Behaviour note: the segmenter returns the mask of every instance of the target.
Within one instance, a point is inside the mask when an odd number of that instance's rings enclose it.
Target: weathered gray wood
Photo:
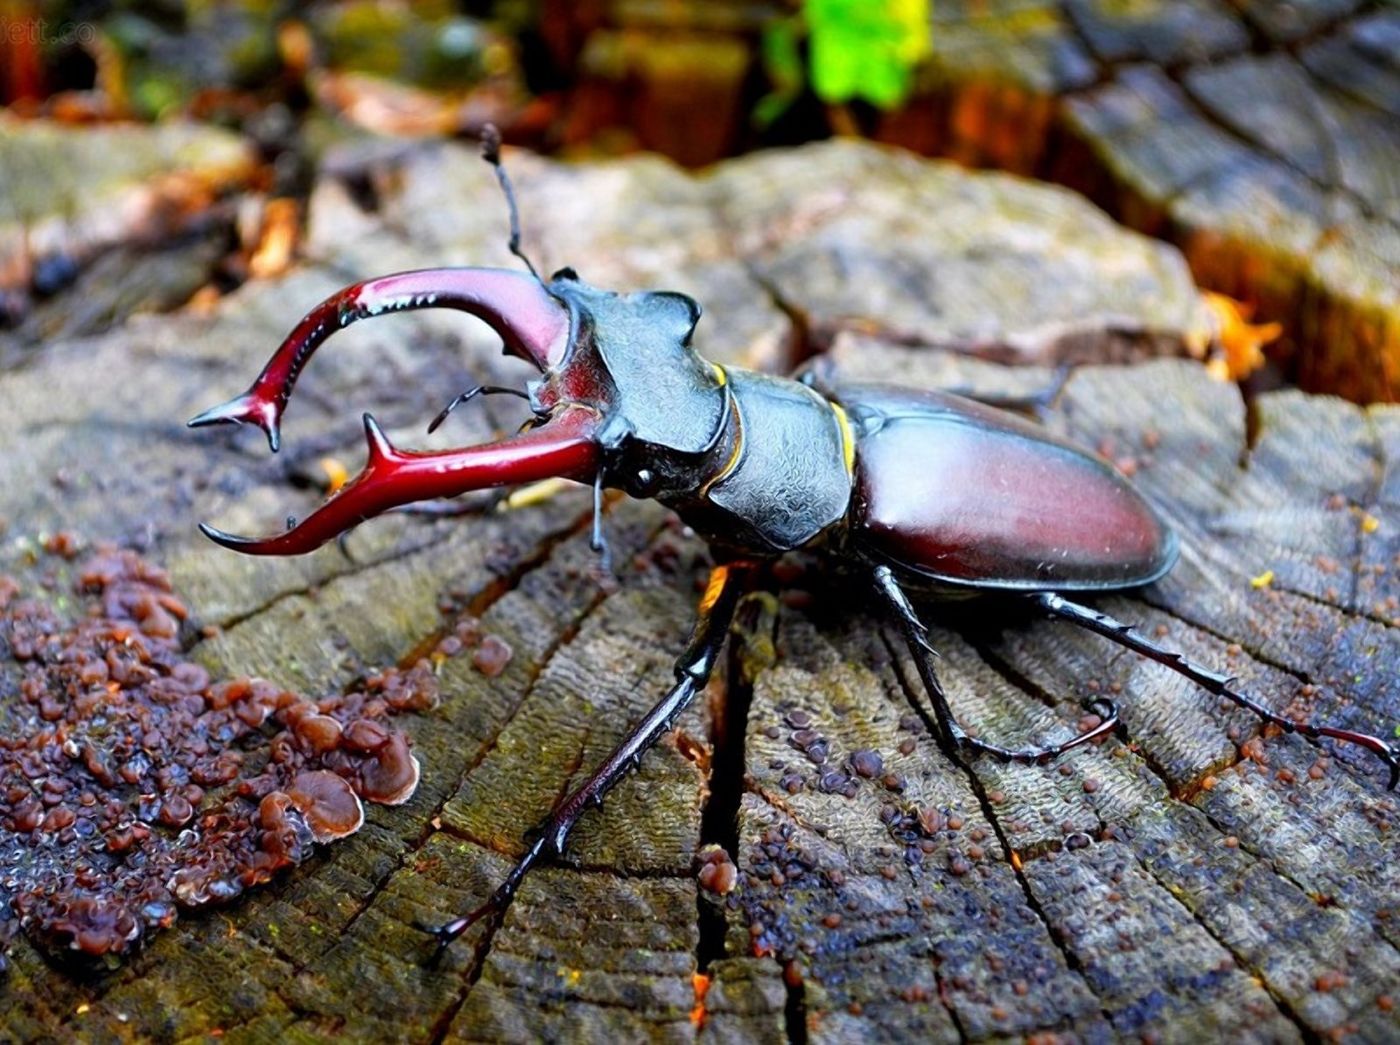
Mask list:
[[[1187,88],[1217,115],[1203,114],[1183,90],[1156,69],[1125,70],[1116,81],[1067,103],[1069,125],[1108,172],[1112,189],[1066,173],[1066,180],[1101,197],[1117,192],[1125,201],[1118,208],[1136,225],[1168,234],[1180,243],[1198,278],[1205,284],[1259,303],[1264,313],[1293,319],[1284,347],[1296,351],[1301,381],[1361,398],[1392,398],[1397,381],[1394,336],[1400,322],[1393,273],[1400,237],[1393,220],[1395,131],[1393,118],[1330,94],[1320,98],[1292,64],[1280,58],[1261,63],[1245,59],[1188,77]],[[1265,99],[1274,116],[1253,121],[1238,113],[1244,97]]]
[[[652,504],[613,503],[607,517],[621,584],[600,586],[586,536],[586,491],[513,512],[452,521],[380,519],[351,537],[352,562],[331,548],[299,560],[248,560],[211,547],[191,531],[198,517],[254,533],[313,505],[320,456],[359,460],[357,412],[372,408],[404,446],[478,442],[516,419],[508,402],[462,412],[429,441],[418,427],[467,382],[523,377],[477,323],[425,312],[364,324],[339,336],[308,369],[286,418],[284,459],[269,458],[259,432],[187,433],[183,418],[243,386],[294,319],[341,282],[394,268],[445,262],[506,264],[503,212],[489,173],[468,148],[433,146],[340,156],[314,197],[307,263],[281,279],[250,282],[207,313],[137,318],[104,335],[55,342],[0,378],[0,410],[12,448],[0,460],[0,509],[9,543],[64,528],[141,547],[168,567],[201,624],[219,628],[191,651],[217,675],[256,672],[311,693],[338,692],[366,671],[428,648],[447,623],[438,603],[447,592],[515,650],[503,674],[489,679],[459,655],[440,663],[441,708],[400,719],[425,767],[418,794],[401,808],[369,807],[366,828],[226,910],[185,915],[130,961],[96,982],[62,974],[21,937],[0,990],[4,1037],[489,1040],[592,1038],[732,1041],[1003,1038],[1055,1031],[1086,1038],[1311,1038],[1351,1026],[1362,1041],[1393,1038],[1399,961],[1396,807],[1368,759],[1337,756],[1312,780],[1319,748],[1293,737],[1240,749],[1255,727],[1159,669],[1060,625],[928,607],[957,711],[984,735],[1015,742],[1073,731],[1082,696],[1119,687],[1128,735],[1043,769],[948,759],[912,715],[909,660],[854,588],[809,570],[794,598],[746,603],[735,664],[577,836],[562,866],[533,874],[494,935],[477,930],[429,970],[414,919],[439,919],[477,903],[518,854],[520,836],[663,690],[705,572],[704,550]],[[1040,387],[1052,374],[947,353],[967,344],[966,313],[920,303],[908,272],[1004,288],[983,298],[982,354],[1057,359],[1067,300],[1079,303],[1076,351],[1102,358],[1182,346],[1192,334],[1195,298],[1178,257],[1105,223],[1071,196],[838,143],[740,161],[697,180],[651,160],[571,168],[514,156],[531,251],[599,282],[680,287],[706,301],[703,348],[733,362],[825,350],[842,374],[993,391]],[[1237,675],[1278,707],[1297,700],[1357,728],[1389,733],[1397,721],[1400,413],[1287,392],[1244,404],[1188,361],[1077,370],[1047,420],[1122,462],[1184,535],[1183,563],[1164,583],[1104,606]],[[742,882],[732,907],[702,897],[691,861],[708,841],[731,843]],[[879,752],[882,771],[846,796],[820,787],[856,751]],[[800,709],[830,745],[820,769],[789,742]],[[707,786],[704,767],[718,741],[743,744],[742,767]],[[985,241],[916,235],[921,220],[985,222]],[[914,863],[901,836],[922,814],[932,827]],[[341,181],[352,175],[375,188],[375,208],[363,211]],[[712,802],[736,805],[733,829],[705,820]],[[841,258],[860,258],[860,285],[838,278]],[[1069,241],[1070,226],[1093,235],[1092,252]]]
[[[1150,3],[1127,6],[1103,0],[1070,0],[1064,8],[1073,25],[1095,56],[1106,62],[1119,63],[1149,61],[1160,66],[1205,61],[1224,55],[1238,54],[1248,48],[1249,36],[1245,23],[1231,6],[1207,0],[1191,0],[1185,3]]]
[[[919,97],[884,121],[878,137],[973,163],[1048,177],[1090,194],[1118,219],[1178,244],[1202,285],[1256,303],[1263,317],[1285,322],[1284,338],[1273,354],[1293,365],[1302,385],[1367,401],[1400,397],[1400,301],[1393,272],[1399,255],[1397,161],[1395,10],[1346,0],[1232,4],[1209,0],[1125,4],[1077,0],[1069,3],[936,4],[929,59]]]
[[[1047,364],[1176,353],[1209,339],[1210,321],[1178,253],[1144,238],[1123,239],[1120,228],[1078,198],[1044,185],[1029,195],[1022,179],[990,175],[970,180],[950,165],[932,166],[902,152],[850,148],[800,151],[729,163],[711,178],[724,221],[736,231],[735,245],[755,276],[799,322],[811,346],[822,350],[840,330],[876,331],[890,340],[942,345],[1002,361]]]

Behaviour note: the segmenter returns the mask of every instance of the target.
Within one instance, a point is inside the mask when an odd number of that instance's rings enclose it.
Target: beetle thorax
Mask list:
[[[580,403],[597,410],[602,420],[600,437],[607,455],[606,482],[639,496],[664,497],[669,490],[693,489],[723,462],[730,399],[723,370],[696,354],[690,340],[701,310],[693,300],[679,293],[653,292],[623,295],[599,290],[572,278],[556,278],[548,289],[569,307],[572,318],[571,344],[564,359],[533,392],[538,405],[548,408],[564,403]]]

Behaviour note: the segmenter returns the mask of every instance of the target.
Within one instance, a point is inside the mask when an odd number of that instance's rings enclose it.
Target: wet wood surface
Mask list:
[[[185,915],[136,956],[97,977],[57,968],[21,934],[0,987],[0,1036],[16,1039],[416,1040],[1000,1040],[1025,1036],[1392,1040],[1400,1029],[1397,807],[1372,759],[1258,731],[1176,677],[1087,635],[995,608],[927,607],[954,707],[982,736],[1013,743],[1060,738],[1075,730],[1082,698],[1107,691],[1123,705],[1125,736],[1038,769],[947,756],[927,733],[909,660],[856,581],[798,562],[786,596],[759,592],[744,605],[723,676],[577,835],[561,865],[532,874],[499,927],[475,930],[431,969],[415,920],[439,921],[478,903],[520,853],[520,838],[662,692],[708,566],[704,550],[654,504],[612,501],[606,521],[619,576],[602,583],[588,545],[589,494],[577,489],[532,506],[457,520],[383,519],[304,559],[248,560],[204,543],[194,522],[259,533],[320,500],[325,456],[359,465],[358,413],[370,408],[401,446],[469,445],[519,421],[510,401],[461,412],[430,440],[420,428],[453,394],[479,380],[518,384],[526,376],[475,321],[433,311],[382,319],[340,334],[300,381],[276,459],[256,431],[188,433],[182,420],[243,387],[296,317],[351,279],[424,264],[506,264],[503,209],[489,172],[467,147],[374,145],[331,156],[312,200],[304,262],[280,278],[253,280],[216,301],[40,343],[0,372],[0,513],[8,555],[61,529],[134,547],[163,565],[207,633],[188,652],[217,676],[254,673],[309,694],[338,692],[375,668],[422,656],[467,613],[514,652],[495,678],[461,655],[439,661],[440,708],[396,723],[411,734],[424,776],[409,804],[370,808],[364,829],[226,909]],[[531,250],[543,269],[569,263],[598,285],[684,289],[706,305],[697,347],[717,359],[776,367],[820,353],[844,375],[997,391],[1045,387],[1063,359],[1082,361],[1045,420],[1120,462],[1182,535],[1183,560],[1165,581],[1102,606],[1238,678],[1266,700],[1389,737],[1400,720],[1400,412],[1289,392],[1243,400],[1185,356],[1202,335],[1200,304],[1179,254],[1116,227],[1072,195],[846,143],[739,160],[696,178],[653,158],[573,168],[512,155]],[[696,853],[720,845],[738,867],[738,890],[719,899],[698,885]]]

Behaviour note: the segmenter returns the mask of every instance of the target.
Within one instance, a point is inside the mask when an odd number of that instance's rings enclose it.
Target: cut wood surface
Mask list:
[[[499,926],[474,930],[431,969],[417,921],[441,921],[477,904],[521,852],[521,837],[664,690],[707,569],[706,551],[655,504],[613,500],[606,517],[618,578],[602,582],[588,544],[588,492],[459,520],[387,517],[304,559],[247,559],[209,545],[193,529],[199,518],[238,532],[268,532],[320,500],[327,456],[359,465],[358,413],[371,408],[400,446],[466,445],[519,422],[518,403],[472,404],[430,439],[420,428],[452,395],[480,380],[517,384],[526,376],[480,324],[428,311],[357,325],[323,349],[296,389],[275,459],[257,431],[187,432],[183,419],[244,387],[292,323],[325,295],[357,277],[432,264],[506,264],[504,210],[489,172],[467,147],[375,144],[332,156],[312,200],[305,262],[282,278],[250,281],[209,308],[134,318],[102,333],[45,342],[0,372],[0,505],[7,563],[59,529],[136,548],[166,568],[193,614],[189,654],[218,677],[253,673],[312,696],[342,691],[376,668],[422,657],[467,614],[514,652],[494,678],[463,655],[438,658],[441,707],[395,720],[413,739],[423,781],[407,805],[368,807],[365,828],[226,908],[183,913],[140,952],[98,976],[58,967],[21,933],[0,988],[0,1038],[300,1040],[1003,1040],[1050,1033],[1085,1039],[1393,1040],[1400,1032],[1400,826],[1379,765],[1363,753],[1270,735],[1173,675],[1091,636],[996,607],[926,607],[953,706],[982,737],[1012,743],[1061,739],[1075,730],[1084,697],[1109,692],[1123,707],[1124,735],[1041,768],[948,756],[929,735],[911,663],[857,580],[799,561],[786,595],[759,592],[742,606],[727,670],[599,812],[587,815],[560,864],[532,874]],[[530,249],[543,269],[569,263],[601,286],[684,289],[706,305],[697,347],[725,362],[780,366],[821,352],[840,375],[996,392],[1049,386],[1061,360],[1079,361],[1044,420],[1120,463],[1182,536],[1182,561],[1162,583],[1100,604],[1198,659],[1226,669],[1269,703],[1390,737],[1400,716],[1400,410],[1281,391],[1248,402],[1183,355],[1201,337],[1201,308],[1180,255],[1109,222],[1073,194],[842,143],[750,157],[693,178],[656,159],[572,167],[512,155]],[[721,845],[739,868],[738,889],[719,900],[698,885],[696,857],[705,845]]]

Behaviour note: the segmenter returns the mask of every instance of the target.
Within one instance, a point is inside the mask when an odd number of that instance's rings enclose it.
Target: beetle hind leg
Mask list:
[[[1388,789],[1394,790],[1400,781],[1400,749],[1373,735],[1310,721],[1291,719],[1274,711],[1235,687],[1235,679],[1195,663],[1179,653],[1167,649],[1138,634],[1133,627],[1097,610],[1072,602],[1052,593],[1041,593],[1031,596],[1031,600],[1050,617],[1071,623],[1102,636],[1166,667],[1191,680],[1215,696],[1224,698],[1252,712],[1267,724],[1277,725],[1286,733],[1297,732],[1312,738],[1327,737],[1362,747],[1377,756],[1389,769]]]
[[[1060,744],[1020,749],[1007,748],[969,735],[956,720],[934,668],[937,653],[928,642],[926,629],[889,567],[880,566],[875,569],[875,584],[898,620],[946,741],[954,748],[992,756],[1002,761],[1026,764],[1044,764],[1078,747],[1108,735],[1118,727],[1119,719],[1116,704],[1104,698],[1096,698],[1086,703],[1086,707],[1102,719],[1098,725]]]

